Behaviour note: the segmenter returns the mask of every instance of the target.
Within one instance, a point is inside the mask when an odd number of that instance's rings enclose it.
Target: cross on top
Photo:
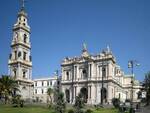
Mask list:
[[[21,8],[23,8],[24,10],[26,0],[21,0]]]

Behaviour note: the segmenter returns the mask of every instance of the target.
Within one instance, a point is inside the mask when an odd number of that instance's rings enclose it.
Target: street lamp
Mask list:
[[[131,87],[132,85],[131,89],[132,87],[131,92],[131,100],[130,113],[134,113],[133,106],[133,92],[134,78],[134,71],[133,73],[134,69],[134,66],[139,66],[140,64],[135,60],[132,60],[128,61],[128,68],[131,68],[132,77],[131,80]]]
[[[59,93],[60,88],[59,85],[60,87],[60,82],[59,78],[60,80],[59,75],[59,70],[56,70],[55,73],[56,77],[57,75],[57,79],[56,88]]]

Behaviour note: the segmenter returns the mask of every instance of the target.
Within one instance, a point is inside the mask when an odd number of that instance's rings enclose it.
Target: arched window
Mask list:
[[[26,57],[27,53],[26,52],[22,52],[24,53],[23,56],[23,60],[26,60]]]
[[[26,78],[26,73],[27,72],[23,71],[23,78]]]
[[[82,72],[83,76],[83,79],[86,79],[87,77],[87,73],[85,69],[84,68]]]
[[[80,94],[82,95],[83,101],[85,103],[87,103],[88,97],[88,89],[84,87],[83,86],[80,90]],[[90,98],[90,95],[89,96]]]
[[[21,51],[18,52],[18,57],[21,57]]]
[[[16,78],[16,69],[13,70],[14,74],[14,78]]]
[[[67,80],[69,80],[69,72],[68,71],[66,72]]]
[[[24,43],[27,43],[27,36],[28,35],[24,34]]]

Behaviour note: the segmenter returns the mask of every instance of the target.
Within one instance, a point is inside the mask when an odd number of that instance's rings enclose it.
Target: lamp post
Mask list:
[[[60,89],[59,84],[60,86],[59,81],[59,70],[57,70],[56,69],[55,74],[57,77],[56,90],[59,92]]]
[[[130,109],[130,113],[134,113],[133,104],[133,92],[134,78],[134,71],[133,73],[134,69],[134,66],[139,66],[139,65],[136,60],[131,60],[129,61],[128,62],[128,68],[131,68],[131,72],[132,76],[131,81],[131,102]]]

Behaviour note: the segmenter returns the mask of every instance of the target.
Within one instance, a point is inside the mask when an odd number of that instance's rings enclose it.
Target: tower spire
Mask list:
[[[21,0],[21,10],[24,10],[25,8],[25,3],[26,1],[25,0]]]

